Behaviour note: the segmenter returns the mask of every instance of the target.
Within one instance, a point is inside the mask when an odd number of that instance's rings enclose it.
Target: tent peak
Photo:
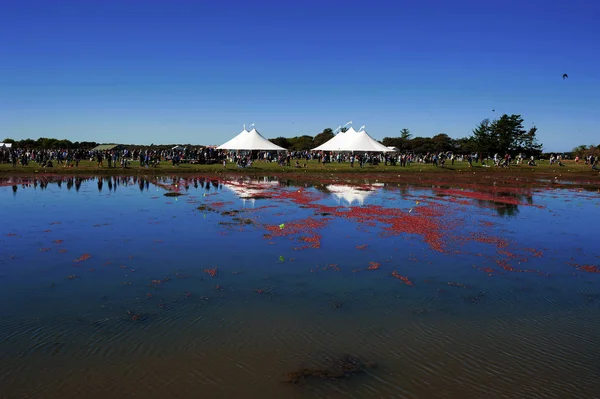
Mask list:
[[[338,134],[325,143],[324,143],[317,147],[312,149],[312,151],[330,151],[347,152],[354,151],[377,152],[390,152],[391,150],[371,137],[366,131],[363,125],[358,132],[351,125],[344,133]]]
[[[227,142],[217,147],[217,149],[236,150],[268,150],[285,151],[285,149],[273,143],[265,138],[254,128],[249,131],[245,130]],[[254,127],[253,123],[250,127]]]

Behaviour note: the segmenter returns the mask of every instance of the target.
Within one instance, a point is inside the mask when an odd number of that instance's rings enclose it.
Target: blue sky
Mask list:
[[[493,2],[481,1],[226,1],[77,0],[3,1],[0,7],[0,139],[51,137],[104,142],[221,144],[239,132],[244,124],[254,123],[265,137],[312,135],[352,120],[356,128],[364,124],[373,138],[397,137],[401,128],[409,128],[415,136],[430,137],[441,132],[455,138],[467,136],[483,118],[493,118],[504,113],[522,114],[528,129],[534,122],[546,151],[571,150],[575,145],[600,143],[600,2],[575,0],[566,2],[530,0]]]

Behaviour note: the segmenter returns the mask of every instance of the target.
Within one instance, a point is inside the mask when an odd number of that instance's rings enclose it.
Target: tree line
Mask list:
[[[41,137],[36,140],[31,139],[15,140],[10,138],[9,137],[0,142],[11,144],[16,148],[39,149],[78,149],[89,150],[95,147],[101,143],[91,141],[73,142],[67,139],[46,138]],[[131,150],[140,149],[151,149],[159,151],[172,149],[176,144],[146,145],[138,145],[126,144],[122,146]],[[183,147],[192,147],[192,145],[188,144]]]
[[[595,145],[591,144],[593,145],[582,145],[575,147],[572,151],[573,156],[577,156],[581,158],[585,158],[591,155],[595,155],[600,154],[600,143],[599,145]]]
[[[484,119],[475,128],[469,136],[456,139],[450,137],[444,133],[440,133],[432,137],[413,136],[409,129],[402,129],[397,137],[386,137],[381,141],[383,145],[395,147],[402,152],[427,153],[441,152],[470,153],[478,153],[482,156],[490,156],[496,153],[502,156],[507,153],[515,155],[521,153],[527,156],[533,155],[538,157],[542,152],[542,144],[537,141],[537,127],[534,126],[527,130],[523,125],[524,121],[521,115],[509,115],[505,114],[494,120]],[[306,135],[291,137],[285,137],[281,136],[270,140],[272,142],[291,151],[306,151],[319,146],[334,137],[333,129],[327,128],[314,136]],[[36,140],[30,139],[19,140],[6,139],[2,142],[10,143],[19,148],[32,148],[49,149],[53,148],[74,149],[91,149],[99,143],[87,141],[77,142],[42,137]],[[600,145],[581,145],[573,149],[572,154],[582,157],[600,152]],[[150,145],[158,149],[167,149],[173,147],[169,145]],[[131,146],[126,147],[146,148],[149,146]]]
[[[29,138],[21,140],[15,140],[8,137],[1,142],[11,144],[16,148],[45,149],[90,149],[98,145],[98,143],[86,141],[78,142],[80,141],[73,142],[66,139],[61,139],[40,137],[36,140]]]
[[[537,126],[526,130],[523,126],[524,119],[519,115],[509,115],[505,114],[495,120],[484,119],[473,131],[471,135],[463,138],[453,139],[443,132],[431,137],[414,137],[409,129],[401,129],[399,137],[386,137],[381,141],[383,145],[395,147],[402,152],[426,153],[443,152],[470,153],[480,153],[483,157],[497,153],[503,155],[507,153],[515,154],[520,153],[527,155],[539,155],[542,151],[542,144],[537,141]],[[334,136],[332,129],[325,129],[314,137],[307,135],[290,138],[280,137],[270,140],[274,143],[289,150],[300,151],[312,149],[322,144]]]

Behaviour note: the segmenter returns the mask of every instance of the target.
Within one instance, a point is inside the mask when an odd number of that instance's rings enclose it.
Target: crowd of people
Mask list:
[[[508,167],[512,164],[521,164],[526,161],[529,166],[538,166],[533,156],[527,158],[522,153],[513,158],[510,154],[483,157],[479,154],[455,154],[451,152],[435,152],[420,154],[405,152],[374,153],[359,151],[354,152],[296,151],[231,151],[219,150],[213,147],[202,147],[178,149],[126,148],[117,148],[105,150],[65,149],[36,149],[0,147],[0,163],[11,163],[13,167],[29,165],[31,161],[42,167],[52,167],[77,168],[83,159],[96,163],[97,167],[118,168],[130,167],[132,162],[137,162],[139,166],[147,168],[156,167],[166,160],[176,167],[182,163],[203,164],[235,164],[241,168],[251,167],[254,161],[275,162],[283,166],[300,168],[307,167],[310,160],[317,160],[320,164],[335,163],[349,163],[351,167],[357,166],[376,165],[382,163],[386,165],[406,167],[413,163],[430,164],[436,167],[443,167],[448,163],[468,161],[469,166],[479,163],[483,166]],[[598,156],[590,155],[583,159],[584,163],[591,166],[594,171],[598,169]],[[564,166],[561,155],[550,154],[549,163]],[[575,162],[580,163],[580,158],[576,157]]]
[[[115,168],[119,167],[124,168],[130,166],[132,161],[139,161],[140,167],[156,167],[163,161],[170,161],[175,167],[183,162],[196,163],[204,163],[217,162],[220,155],[214,148],[205,147],[196,149],[174,150],[134,149],[121,148],[106,150],[62,149],[41,149],[13,148],[0,147],[0,163],[10,163],[14,166],[26,166],[33,162],[42,167],[78,167],[81,160],[87,160],[96,163],[98,167]]]

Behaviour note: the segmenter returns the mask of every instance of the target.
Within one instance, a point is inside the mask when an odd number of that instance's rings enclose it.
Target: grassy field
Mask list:
[[[54,174],[69,175],[73,174],[88,175],[156,175],[179,174],[229,174],[254,175],[307,174],[315,175],[324,174],[382,174],[409,175],[422,173],[427,175],[434,174],[444,175],[449,178],[454,175],[474,174],[496,176],[521,176],[530,178],[541,177],[559,177],[563,180],[576,179],[600,180],[600,172],[591,169],[590,165],[577,164],[573,161],[564,161],[565,166],[550,165],[547,161],[538,162],[538,166],[532,167],[526,165],[514,165],[509,168],[487,167],[475,164],[470,168],[467,162],[457,162],[453,165],[448,164],[444,167],[414,163],[407,167],[379,165],[375,166],[367,165],[361,169],[356,163],[353,168],[347,163],[334,163],[322,165],[315,161],[310,161],[306,168],[284,167],[277,164],[259,161],[254,163],[251,168],[241,168],[234,164],[228,164],[225,168],[221,164],[203,165],[183,164],[174,168],[169,162],[163,162],[157,167],[139,167],[139,162],[132,162],[130,167],[124,168],[97,167],[96,162],[82,161],[78,168],[65,168],[60,165],[49,168],[42,168],[34,162],[27,166],[18,166],[14,168],[9,164],[0,164],[0,176],[33,176],[39,174]]]

